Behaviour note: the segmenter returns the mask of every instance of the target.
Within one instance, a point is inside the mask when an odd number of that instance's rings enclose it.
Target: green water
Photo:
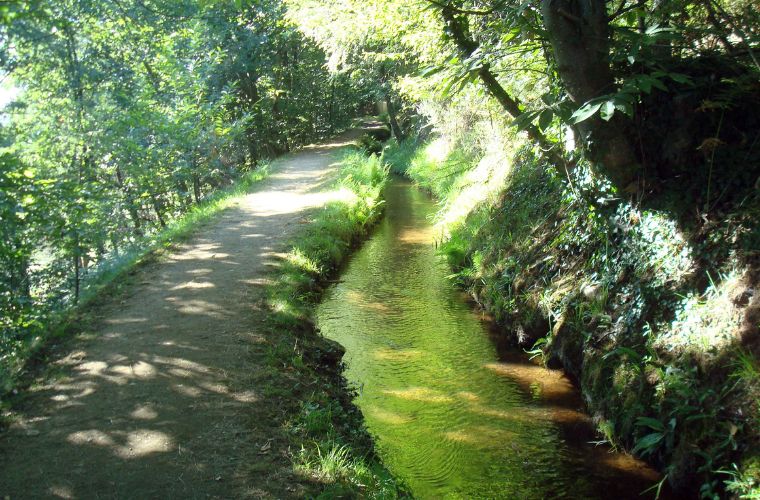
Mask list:
[[[407,483],[417,498],[636,498],[657,479],[655,473],[628,457],[588,443],[594,439],[591,425],[581,411],[581,402],[571,384],[558,373],[527,363],[524,354],[498,348],[488,328],[445,277],[449,272],[434,248],[430,218],[436,208],[430,199],[404,181],[395,179],[386,190],[386,216],[374,234],[350,262],[339,283],[329,291],[316,316],[323,334],[346,347],[346,377],[360,390],[356,401],[366,418],[368,429],[375,435],[379,453],[391,471]]]

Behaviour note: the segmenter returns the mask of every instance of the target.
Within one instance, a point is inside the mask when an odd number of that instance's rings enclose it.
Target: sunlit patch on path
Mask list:
[[[16,498],[236,498],[244,491],[267,491],[267,485],[287,483],[291,465],[278,449],[263,457],[259,451],[277,423],[257,416],[268,414],[277,401],[263,396],[250,375],[262,364],[262,333],[258,331],[264,313],[254,305],[268,282],[266,273],[292,233],[310,219],[309,211],[352,195],[350,191],[333,187],[334,151],[346,144],[346,137],[326,146],[311,147],[282,161],[256,191],[238,199],[235,205],[161,262],[142,270],[139,282],[126,297],[106,307],[95,335],[55,362],[57,375],[33,388],[8,431],[0,435],[0,494]],[[258,464],[268,459],[267,474],[251,474],[251,464]]]

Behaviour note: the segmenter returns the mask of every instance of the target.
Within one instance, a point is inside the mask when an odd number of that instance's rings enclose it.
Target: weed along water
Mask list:
[[[487,326],[446,279],[447,269],[434,248],[430,216],[436,210],[433,201],[404,180],[396,179],[386,189],[386,216],[373,236],[350,262],[340,282],[329,291],[316,316],[322,334],[345,345],[346,378],[358,388],[357,402],[366,418],[370,432],[376,436],[379,453],[390,469],[407,483],[417,498],[535,498],[558,497],[585,498],[647,498],[638,495],[658,481],[658,474],[632,458],[591,443],[595,437],[589,420],[581,411],[582,404],[571,383],[558,372],[546,370],[528,362],[523,354],[497,348]]]

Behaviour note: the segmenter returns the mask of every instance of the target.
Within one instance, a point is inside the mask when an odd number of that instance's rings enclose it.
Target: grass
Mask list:
[[[61,310],[53,311],[37,328],[37,333],[30,336],[12,355],[4,355],[0,369],[0,398],[17,390],[17,386],[23,383],[25,372],[31,362],[37,361],[44,365],[46,349],[51,343],[85,331],[92,308],[119,294],[128,282],[128,278],[138,267],[154,260],[164,251],[185,240],[248,192],[269,174],[271,167],[267,165],[248,173],[227,189],[221,189],[195,206],[182,216],[170,222],[165,229],[136,241],[132,246],[105,260],[84,281],[79,303]]]
[[[185,214],[169,223],[167,227],[153,235],[145,237],[131,248],[113,259],[107,260],[85,284],[80,301],[80,307],[85,307],[93,300],[99,297],[102,290],[115,280],[132,270],[147,257],[155,257],[161,251],[171,248],[178,243],[186,240],[205,224],[217,217],[219,213],[234,205],[240,197],[246,195],[261,181],[266,178],[271,169],[271,165],[265,165],[247,174],[230,187],[216,192],[191,209]]]
[[[283,431],[290,444],[293,471],[306,488],[304,496],[316,498],[396,498],[406,495],[405,490],[387,471],[374,453],[372,441],[363,424],[363,418],[353,403],[339,364],[342,348],[320,336],[311,320],[311,315],[324,289],[358,242],[365,237],[382,212],[382,191],[390,171],[378,156],[367,156],[356,150],[343,151],[339,161],[339,172],[333,187],[337,200],[315,211],[312,218],[294,238],[273,273],[272,283],[267,290],[267,303],[271,314],[267,325],[271,344],[268,355],[274,370],[268,384],[281,386],[278,393],[287,407]],[[291,375],[286,380],[280,376],[283,370]]]
[[[325,279],[336,271],[350,253],[354,244],[365,236],[382,211],[381,193],[389,171],[377,156],[367,157],[356,151],[345,153],[339,162],[340,174],[335,186],[340,201],[331,202],[318,211],[302,233],[298,235],[281,261],[275,285],[269,288],[269,301],[271,309],[276,313],[275,320],[285,326],[298,324],[309,319],[312,308],[321,294]]]
[[[729,491],[743,498],[756,498],[760,479],[753,450],[760,441],[757,359],[754,354],[740,348],[737,337],[748,308],[737,301],[752,285],[746,264],[741,264],[740,229],[721,239],[694,237],[668,212],[643,209],[632,202],[608,203],[616,193],[581,163],[568,183],[566,174],[541,163],[530,148],[506,140],[500,155],[485,151],[467,156],[452,138],[440,137],[427,144],[407,143],[384,151],[395,172],[404,173],[438,197],[441,208],[437,220],[444,238],[439,247],[454,271],[453,277],[500,323],[509,339],[552,366],[563,366],[578,382],[607,442],[640,455],[659,467],[676,490],[712,497]],[[699,262],[708,262],[708,269],[701,268]]]
[[[372,440],[363,425],[363,418],[351,401],[351,392],[346,386],[338,362],[342,349],[319,336],[310,320],[312,310],[329,280],[382,213],[382,191],[389,170],[378,157],[367,157],[355,150],[344,150],[339,159],[339,171],[334,184],[335,201],[312,213],[312,218],[292,240],[279,265],[271,276],[272,284],[267,290],[268,315],[262,326],[261,362],[251,366],[251,377],[262,395],[273,402],[262,409],[265,415],[255,415],[251,419],[266,418],[271,424],[267,443],[284,444],[290,451],[287,457],[265,453],[259,463],[251,465],[251,469],[270,475],[279,473],[283,460],[288,461],[293,476],[284,481],[298,483],[300,490],[291,490],[277,480],[276,491],[302,491],[306,497],[326,498],[345,497],[396,498],[406,495],[404,490],[384,467],[374,453]],[[52,337],[67,338],[87,330],[86,320],[96,305],[112,299],[128,286],[135,269],[159,257],[163,251],[182,241],[230,207],[268,174],[266,169],[250,175],[228,190],[221,191],[156,235],[146,238],[92,275],[79,305],[61,314],[56,326],[37,346],[36,355],[40,369],[46,369],[45,356],[52,353]]]

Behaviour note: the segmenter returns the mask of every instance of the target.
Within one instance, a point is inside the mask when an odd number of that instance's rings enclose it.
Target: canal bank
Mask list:
[[[431,219],[437,208],[431,199],[406,181],[397,177],[385,189],[385,216],[364,246],[351,258],[338,284],[326,292],[325,298],[317,310],[317,325],[323,335],[345,346],[345,377],[358,389],[356,403],[362,411],[383,462],[421,498],[536,498],[559,497],[582,498],[635,498],[658,481],[658,475],[641,462],[592,442],[596,439],[593,426],[573,385],[558,371],[547,370],[529,362],[524,353],[497,345],[486,324],[448,280],[449,271],[433,245],[436,239]]]

